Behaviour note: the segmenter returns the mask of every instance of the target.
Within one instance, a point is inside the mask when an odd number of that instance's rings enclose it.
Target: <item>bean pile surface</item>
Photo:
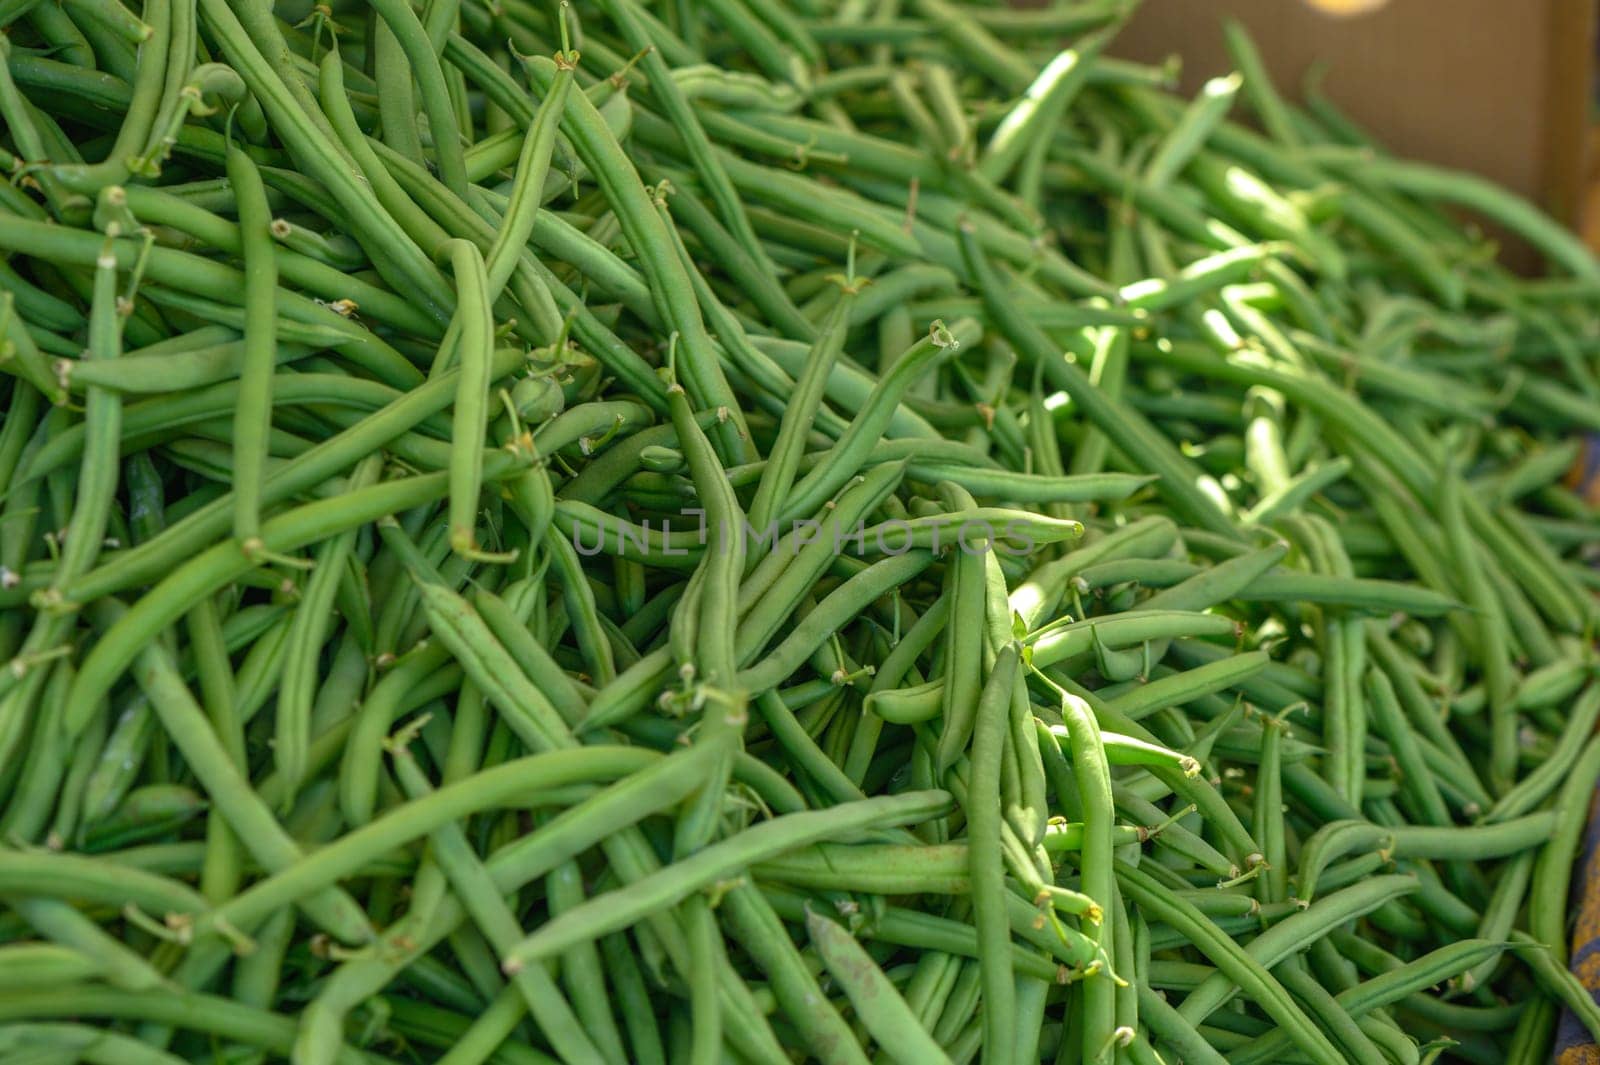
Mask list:
[[[0,1063],[696,1063],[1544,1063],[1561,1013],[1600,1035],[1600,1009],[1567,969],[1569,878],[1600,765],[1595,509],[1563,484],[1584,431],[1600,430],[1600,265],[1552,220],[1492,186],[1390,156],[1310,86],[1300,104],[1276,93],[1250,40],[1227,30],[1237,73],[1180,97],[1173,73],[1105,54],[1129,5],[1086,0],[1027,10],[940,0],[581,0],[342,0],[330,7],[248,0],[0,0],[0,487]],[[1530,280],[1499,266],[1490,231],[1530,244],[1550,270]]]

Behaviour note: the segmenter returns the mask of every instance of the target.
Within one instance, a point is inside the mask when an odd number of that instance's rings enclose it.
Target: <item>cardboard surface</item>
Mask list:
[[[1184,90],[1190,93],[1208,77],[1231,70],[1219,27],[1224,17],[1236,17],[1250,29],[1281,90],[1296,99],[1307,72],[1319,63],[1326,67],[1324,90],[1355,120],[1400,154],[1476,172],[1517,190],[1569,222],[1575,221],[1585,167],[1595,0],[1394,0],[1377,10],[1348,17],[1330,16],[1298,0],[1146,0],[1112,49],[1133,59],[1156,60],[1178,52],[1184,59]]]

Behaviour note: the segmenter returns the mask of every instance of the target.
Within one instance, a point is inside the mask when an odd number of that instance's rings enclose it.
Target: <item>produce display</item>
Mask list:
[[[1280,96],[1243,31],[1226,29],[1237,73],[1179,96],[1174,74],[1107,54],[1129,3],[1082,0],[1028,10],[946,0],[370,0],[147,0],[0,0],[0,663],[0,1063],[867,1063],[1545,1063],[1561,1016],[1600,1035],[1600,1008],[1568,967],[1570,879],[1600,768],[1596,509],[1565,481],[1600,416],[1600,264],[1554,220],[1480,180],[1405,161],[1372,143],[1316,90]],[[1533,247],[1549,270],[1530,280],[1498,264],[1499,240]]]

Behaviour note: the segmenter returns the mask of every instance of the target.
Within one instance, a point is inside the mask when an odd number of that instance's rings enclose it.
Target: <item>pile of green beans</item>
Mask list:
[[[1278,93],[1246,36],[1226,30],[1236,72],[1182,98],[1174,72],[1111,57],[1131,0],[1061,0],[1036,10],[954,0],[283,0],[0,0],[0,942],[0,1063],[760,1063],[1544,1063],[1563,1011],[1600,1037],[1600,1008],[1567,968],[1571,874],[1600,769],[1599,510],[1566,480],[1600,421],[1600,263],[1537,209],[1478,180],[1395,159],[1311,87],[1300,104]],[[1525,241],[1550,267],[1534,280],[1500,266],[1490,231]]]

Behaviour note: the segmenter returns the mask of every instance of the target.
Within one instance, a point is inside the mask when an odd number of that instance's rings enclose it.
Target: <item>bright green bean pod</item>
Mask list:
[[[1111,772],[1101,740],[1100,727],[1087,703],[1065,691],[1060,693],[1060,709],[1067,728],[1071,760],[1077,784],[1084,825],[1081,855],[1082,890],[1106,912],[1115,904],[1116,874],[1113,867],[1115,811],[1111,793]],[[1098,1061],[1110,1055],[1115,1039],[1115,985],[1109,971],[1088,975],[1084,988],[1084,1019],[1081,1033],[1083,1061]],[[1114,952],[1111,921],[1101,920],[1096,928],[1097,948],[1101,958],[1109,962]]]
[[[457,313],[453,322],[459,322],[456,349],[461,367],[452,416],[452,446],[450,466],[450,516],[449,541],[453,552],[473,560],[505,560],[504,556],[488,554],[478,544],[476,532],[493,357],[493,312],[484,261],[475,245],[462,239],[449,242],[457,286]]]
[[[801,372],[797,377],[793,394],[787,398],[777,437],[770,450],[749,510],[749,524],[759,532],[779,517],[779,503],[790,495],[816,414],[822,402],[824,389],[845,340],[847,319],[853,297],[847,290],[824,322],[820,325]]]
[[[820,987],[771,906],[758,888],[745,884],[732,888],[721,902],[728,921],[746,949],[768,975],[781,1009],[819,1060],[832,1065],[863,1065],[868,1059],[851,1031]]]
[[[1051,383],[1067,392],[1089,420],[1143,468],[1162,477],[1158,486],[1184,518],[1203,528],[1231,537],[1237,537],[1233,524],[1213,501],[1196,487],[1197,470],[1141,417],[1096,391],[1082,372],[1060,358],[1055,346],[1038,328],[1010,313],[999,282],[969,229],[961,230],[962,249],[992,317],[1026,360],[1040,366]]]
[[[929,372],[937,363],[954,354],[960,344],[954,334],[936,320],[928,334],[897,360],[886,375],[880,379],[846,430],[825,459],[788,492],[778,516],[781,523],[811,515],[858,471],[861,457],[884,432],[900,399],[919,375]]]
[[[1000,650],[978,699],[966,807],[968,826],[974,917],[980,943],[980,977],[983,989],[985,1053],[1010,1061],[1016,1034],[1011,1026],[1015,1004],[1015,978],[1010,962],[1010,930],[1003,899],[1007,890],[1001,844],[1001,768],[1013,689],[1021,682],[1018,645],[1011,643]]]
[[[907,1065],[951,1060],[913,1014],[897,990],[850,933],[834,921],[808,908],[805,914],[806,927],[828,970],[841,985],[855,1009],[859,1019],[890,1057]]]
[[[122,410],[121,397],[109,390],[91,389],[85,412],[86,435],[75,506],[50,591],[45,593],[50,600],[61,600],[73,581],[90,569],[101,550],[117,486],[118,457]],[[108,251],[96,261],[93,298],[90,312],[88,357],[97,361],[116,359],[121,355],[123,320],[116,288],[118,261]]]
[[[573,80],[576,57],[562,53],[555,57],[556,72],[525,135],[509,200],[493,244],[485,255],[487,266],[486,292],[490,304],[500,295],[533,233],[539,209],[539,197],[543,191],[560,122],[565,112],[567,96]]]
[[[307,171],[326,188],[360,234],[372,242],[375,267],[400,290],[443,320],[445,313],[434,297],[442,287],[438,273],[413,241],[403,233],[386,212],[374,212],[370,206],[370,192],[361,185],[343,154],[332,146],[331,132],[307,115],[321,115],[315,107],[304,107],[293,88],[294,78],[285,81],[240,22],[238,12],[219,0],[199,0],[203,19],[266,112],[275,130],[301,150]],[[299,95],[310,96],[302,84]]]
[[[496,947],[503,947],[520,937],[522,931],[513,913],[496,890],[492,880],[458,824],[447,823],[434,830],[431,838],[436,856],[467,911]],[[564,1060],[601,1064],[607,1060],[594,1045],[558,986],[543,966],[536,966],[512,974],[512,982],[545,1035]],[[394,751],[396,771],[413,800],[435,794],[408,751]]]
[[[1347,920],[1370,912],[1390,900],[1417,890],[1420,886],[1414,877],[1388,876],[1374,878],[1324,897],[1309,907],[1285,918],[1251,941],[1245,950],[1250,957],[1269,967],[1290,956],[1304,944]],[[1179,1008],[1180,1013],[1196,1025],[1229,999],[1236,991],[1229,976],[1219,972],[1190,994]]]
[[[1003,183],[1031,142],[1031,138],[1051,132],[1087,82],[1100,52],[1113,36],[1111,31],[1097,31],[1077,40],[1072,48],[1061,52],[1042,69],[1018,102],[1001,120],[978,162],[977,171],[991,181]]]
[[[272,426],[272,382],[277,358],[276,339],[278,270],[270,232],[271,213],[258,169],[241,149],[229,147],[226,170],[238,204],[240,237],[244,262],[244,347],[239,383],[241,401],[235,411],[233,482],[235,511],[234,535],[246,552],[258,556],[262,485],[266,473],[267,436]]]
[[[357,531],[349,530],[321,545],[314,555],[314,568],[288,632],[281,682],[277,698],[273,749],[274,761],[285,788],[285,802],[291,801],[305,778],[312,728],[312,716],[318,665],[332,620],[330,616],[339,580],[356,545]],[[360,465],[347,483],[352,490],[376,483],[381,472],[381,457],[373,456]]]
[[[1144,171],[1143,179],[1146,184],[1158,189],[1169,185],[1181,172],[1195,152],[1203,148],[1212,131],[1226,116],[1244,82],[1244,77],[1237,73],[1210,79],[1201,88],[1199,94],[1155,149]]]
[[[935,817],[948,807],[949,797],[945,792],[930,791],[868,799],[827,809],[790,814],[762,823],[737,836],[715,843],[625,888],[599,895],[538,929],[507,952],[502,966],[511,972],[559,952],[571,943],[586,941],[630,925],[643,916],[673,904],[700,889],[764,858],[858,827],[888,827]]]
[[[1147,874],[1119,862],[1116,871],[1121,887],[1137,905],[1166,921],[1180,923],[1195,935],[1195,944],[1248,995],[1276,1020],[1299,1049],[1320,1065],[1341,1065],[1345,1059],[1260,962],[1246,952],[1191,906],[1173,897]]]
[[[1399,162],[1368,151],[1331,148],[1311,151],[1311,157],[1344,173],[1357,172],[1368,182],[1413,195],[1440,200],[1477,211],[1526,238],[1550,260],[1584,281],[1600,282],[1600,267],[1596,266],[1593,255],[1573,235],[1534,206],[1478,177],[1413,162]]]
[[[670,241],[637,172],[590,102],[583,93],[569,93],[563,128],[587,162],[624,227],[656,294],[664,301],[668,319],[681,339],[683,383],[693,392],[697,407],[727,408],[730,418],[718,427],[718,439],[727,460],[738,461],[745,457],[748,432],[742,413],[713,354],[713,348],[694,298],[687,275],[670,246]],[[537,57],[523,61],[525,67],[541,92],[548,92],[556,74],[554,62]]]

